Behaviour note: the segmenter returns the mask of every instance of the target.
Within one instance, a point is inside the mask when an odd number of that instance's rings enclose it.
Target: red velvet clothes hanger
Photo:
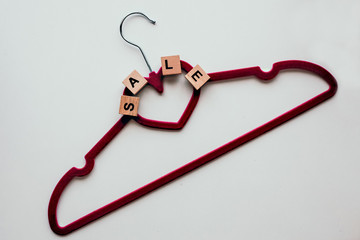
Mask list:
[[[253,76],[264,81],[268,81],[276,77],[279,72],[286,70],[299,70],[312,73],[322,78],[329,86],[327,90],[266,123],[246,133],[202,156],[165,175],[94,211],[84,216],[65,226],[59,226],[57,219],[57,208],[59,200],[63,191],[70,182],[76,177],[81,177],[90,173],[94,166],[96,157],[117,134],[125,127],[128,122],[132,120],[142,125],[154,128],[177,130],[183,128],[189,119],[200,97],[200,90],[194,89],[192,96],[186,108],[178,122],[166,122],[148,119],[138,115],[137,117],[127,116],[122,116],[118,121],[103,137],[85,156],[86,163],[83,168],[71,168],[60,180],[56,186],[51,196],[48,209],[48,217],[51,229],[56,233],[60,235],[64,235],[82,227],[95,220],[143,196],[205,164],[230,151],[255,138],[291,119],[332,97],[336,93],[337,87],[337,83],[335,79],[327,70],[320,66],[306,61],[291,60],[278,62],[274,64],[272,70],[268,72],[264,72],[258,67],[253,67],[226,71],[209,73],[210,79],[203,87],[211,86],[214,83],[230,79]],[[161,69],[156,73],[152,71],[147,78],[148,84],[155,88],[160,93],[164,90],[162,81],[163,77]],[[186,62],[181,61],[181,68],[186,72],[190,71],[192,66]],[[133,95],[126,87],[123,94],[127,95]]]

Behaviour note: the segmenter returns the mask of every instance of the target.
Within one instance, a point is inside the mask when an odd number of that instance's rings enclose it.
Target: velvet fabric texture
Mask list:
[[[96,157],[126,125],[129,121],[133,120],[142,125],[154,128],[177,130],[183,128],[189,119],[200,97],[200,90],[194,89],[192,96],[185,110],[180,118],[177,122],[166,122],[153,120],[145,118],[140,115],[136,117],[128,116],[122,116],[115,124],[85,156],[86,163],[84,167],[80,169],[73,167],[62,177],[56,186],[51,196],[48,209],[48,217],[50,226],[53,231],[60,235],[64,235],[82,227],[95,220],[141,197],[207,163],[278,126],[306,111],[330,98],[336,93],[337,87],[337,83],[335,79],[327,70],[320,66],[310,62],[295,60],[276,62],[270,72],[264,72],[258,67],[254,67],[211,73],[209,73],[210,79],[203,87],[206,87],[220,81],[237,78],[253,76],[264,81],[269,81],[275,77],[283,70],[299,70],[317,75],[323,79],[329,86],[327,90],[299,105],[283,114],[210,152],[157,179],[110,203],[84,216],[65,226],[59,226],[57,219],[57,208],[59,200],[63,191],[66,187],[74,178],[84,176],[90,173],[94,166]],[[149,85],[159,92],[163,92],[162,73],[161,69],[156,73],[152,71],[146,79]],[[181,68],[186,72],[191,70],[192,66],[186,62],[181,61]],[[126,87],[123,94],[132,96],[131,92]]]

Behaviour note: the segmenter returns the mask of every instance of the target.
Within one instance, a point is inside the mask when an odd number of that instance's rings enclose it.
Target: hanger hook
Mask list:
[[[140,47],[140,46],[137,45],[129,41],[123,36],[122,29],[123,24],[126,18],[130,16],[131,15],[138,14],[144,17],[151,23],[155,25],[156,21],[152,20],[149,18],[144,14],[140,12],[133,12],[124,17],[121,23],[119,28],[121,37],[128,43],[138,48],[140,51],[151,73],[152,71],[152,70],[146,58],[144,53]]]

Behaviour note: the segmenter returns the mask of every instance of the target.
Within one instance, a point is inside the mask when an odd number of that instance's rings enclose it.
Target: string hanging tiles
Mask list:
[[[181,63],[179,54],[172,56],[161,57],[162,70],[163,76],[171,75],[180,74],[182,70],[181,69]],[[210,78],[208,74],[198,65],[197,65],[189,71],[185,76],[187,80],[191,83],[196,90],[199,90]],[[142,76],[135,69],[131,74],[127,76],[123,82],[124,85],[135,95],[148,83],[146,79]],[[137,113],[140,99],[139,97],[123,96],[122,95],[120,104],[119,113],[124,115],[137,116]]]

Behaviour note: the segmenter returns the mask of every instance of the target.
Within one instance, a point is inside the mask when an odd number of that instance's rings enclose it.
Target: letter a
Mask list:
[[[134,88],[135,87],[135,83],[139,83],[139,81],[131,77],[130,77],[129,81],[130,81],[132,87]]]

